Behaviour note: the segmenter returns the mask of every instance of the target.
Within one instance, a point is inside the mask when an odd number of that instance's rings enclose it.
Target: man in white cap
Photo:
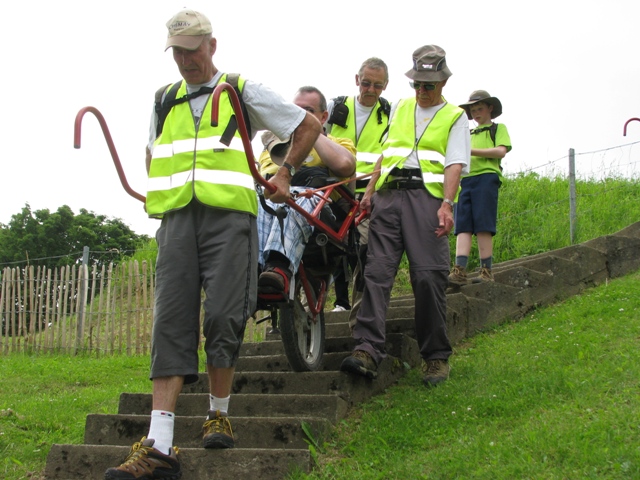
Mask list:
[[[163,219],[157,234],[158,250],[150,377],[153,381],[153,404],[148,435],[135,444],[124,464],[106,471],[105,479],[180,479],[181,471],[173,441],[176,404],[182,385],[198,381],[201,297],[204,289],[204,323],[202,327],[210,392],[210,408],[203,426],[203,448],[229,448],[234,446],[234,438],[227,413],[234,372],[248,317],[255,312],[257,296],[257,200],[251,175],[239,133],[230,119],[235,113],[226,93],[220,97],[218,126],[211,126],[212,89],[218,84],[227,81],[228,75],[218,70],[211,59],[217,49],[210,22],[204,14],[191,10],[182,10],[169,20],[166,49],[170,48],[183,80],[167,88],[163,96],[177,99],[153,112],[146,161],[149,179],[146,207],[149,216]],[[313,116],[262,85],[239,77],[237,82],[253,131],[270,130],[282,138],[294,137],[283,165],[271,180],[278,190],[269,197],[276,202],[284,202],[289,196],[290,172],[302,163],[322,130],[320,122]]]
[[[341,370],[370,378],[376,378],[379,363],[385,358],[385,320],[391,292],[398,266],[405,250],[409,261],[411,281],[415,299],[415,328],[423,364],[423,383],[429,387],[448,379],[450,369],[447,358],[453,353],[446,329],[446,293],[450,261],[448,236],[453,226],[453,205],[458,190],[461,173],[466,172],[470,154],[468,121],[462,109],[447,102],[441,93],[451,74],[446,62],[445,51],[436,45],[426,45],[413,52],[413,68],[406,73],[415,92],[415,97],[403,99],[393,106],[388,133],[375,169],[380,171],[372,176],[360,206],[371,212],[364,294],[352,333],[357,345],[352,354],[343,360]]]

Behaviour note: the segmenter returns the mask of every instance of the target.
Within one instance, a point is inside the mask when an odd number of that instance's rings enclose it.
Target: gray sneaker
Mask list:
[[[449,379],[450,366],[447,360],[436,359],[432,360],[423,361],[422,367],[422,371],[424,375],[423,382],[426,386],[434,386]]]
[[[482,267],[479,276],[472,279],[472,283],[476,284],[481,283],[494,282],[494,277],[491,269],[484,267]]]
[[[377,365],[369,353],[362,350],[355,350],[352,354],[343,360],[341,365],[340,370],[346,372],[364,376],[371,379],[377,378]]]
[[[465,268],[459,265],[455,265],[451,271],[448,277],[449,284],[458,285],[467,285],[468,283],[467,273]]]

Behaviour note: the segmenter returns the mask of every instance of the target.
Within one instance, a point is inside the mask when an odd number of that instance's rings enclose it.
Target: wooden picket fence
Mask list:
[[[155,281],[155,272],[153,266],[147,262],[130,261],[118,264],[95,265],[90,269],[83,265],[66,266],[51,270],[43,267],[7,268],[3,270],[0,285],[0,354],[9,354],[14,352],[35,353],[45,353],[49,352],[73,354],[88,353],[99,355],[121,354],[134,355],[149,353],[153,314],[153,304]],[[264,338],[266,323],[256,326],[255,321],[249,320],[245,341],[258,341]]]

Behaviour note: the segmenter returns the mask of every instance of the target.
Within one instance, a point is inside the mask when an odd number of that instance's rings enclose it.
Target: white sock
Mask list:
[[[210,410],[214,410],[214,411],[218,410],[222,413],[227,413],[230,399],[230,395],[225,398],[220,398],[210,395]]]
[[[175,417],[174,413],[160,410],[153,410],[151,414],[151,420],[149,432],[147,438],[156,440],[153,447],[164,454],[169,454],[173,444],[174,429]]]

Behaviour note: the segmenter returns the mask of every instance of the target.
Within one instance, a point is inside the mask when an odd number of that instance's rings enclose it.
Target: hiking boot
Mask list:
[[[455,265],[451,271],[448,277],[449,284],[458,285],[467,285],[468,283],[467,273],[465,268],[459,265]]]
[[[105,473],[105,480],[130,480],[134,479],[141,480],[161,479],[166,480],[177,480],[181,478],[182,474],[180,466],[177,457],[179,450],[176,446],[172,448],[169,455],[164,454],[153,447],[155,440],[143,437],[140,442],[136,442],[132,447],[130,452],[123,464],[118,467],[108,469]]]
[[[472,283],[477,284],[479,283],[494,282],[494,277],[491,269],[484,267],[482,269],[481,267],[480,275],[477,277],[472,279]]]
[[[426,386],[434,386],[449,379],[450,367],[447,360],[436,359],[432,360],[423,361],[422,367],[422,371],[424,375],[423,382]]]
[[[364,376],[371,379],[375,379],[377,376],[377,365],[369,353],[362,350],[355,350],[352,354],[344,359],[341,364],[340,370],[346,372],[352,373]]]
[[[289,286],[292,275],[287,268],[273,267],[267,265],[264,272],[259,275],[258,282],[258,294],[282,294],[287,296],[289,292]]]
[[[210,410],[208,413],[208,418],[203,425],[203,444],[204,448],[211,449],[234,448],[235,443],[231,426],[227,413],[220,412],[219,410]]]

